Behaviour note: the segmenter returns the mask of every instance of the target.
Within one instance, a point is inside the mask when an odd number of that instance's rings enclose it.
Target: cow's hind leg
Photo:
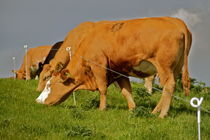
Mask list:
[[[127,78],[122,77],[117,80],[117,81],[121,89],[121,91],[124,97],[127,99],[128,105],[129,110],[133,110],[136,106],[134,101],[133,100],[131,93],[132,92],[130,82],[128,78]]]
[[[163,87],[163,92],[160,100],[155,108],[152,113],[156,113],[160,111],[160,113],[159,117],[162,118],[166,116],[168,112],[172,98],[175,86],[175,77],[174,79],[175,74],[174,70],[176,70],[177,64],[178,62],[179,64],[180,55],[179,36],[177,37],[174,33],[170,39],[164,40],[163,39],[163,43],[159,46],[159,50],[156,55],[156,62],[158,74],[160,79],[160,83]]]
[[[159,116],[160,118],[164,118],[167,114],[169,109],[173,94],[175,86],[174,74],[172,73],[168,73],[168,75],[166,81],[164,85],[163,92],[160,100],[158,104],[155,108],[152,113],[156,113],[160,111],[161,111],[160,115]]]

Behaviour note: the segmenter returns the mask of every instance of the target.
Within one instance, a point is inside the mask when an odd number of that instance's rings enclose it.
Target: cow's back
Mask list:
[[[103,39],[101,42],[101,49],[105,50],[106,55],[111,58],[118,63],[118,60],[123,58],[127,59],[129,57],[130,59],[138,57],[142,54],[142,59],[146,59],[155,55],[154,53],[158,52],[158,49],[160,49],[160,44],[170,38],[175,38],[180,37],[181,33],[185,33],[187,29],[186,25],[180,20],[176,18],[163,17],[161,18],[149,18],[137,19],[133,20],[121,21],[117,23],[115,21],[108,24],[102,24],[95,29],[89,37],[88,35],[87,42],[93,39],[92,44],[92,51],[95,51],[99,46],[98,39]],[[95,38],[95,44],[93,43]],[[167,47],[170,48],[170,46]]]
[[[30,48],[27,54],[28,56],[28,58],[32,65],[34,65],[38,66],[38,63],[41,62],[43,63],[45,60],[49,52],[52,47],[53,46],[41,46],[34,48]]]
[[[137,65],[143,60],[147,60],[153,64],[157,69],[163,73],[162,69],[165,67],[164,61],[171,61],[170,64],[174,66],[171,67],[176,67],[177,64],[171,64],[171,62],[178,63],[176,59],[179,55],[178,53],[182,53],[180,55],[183,55],[185,47],[177,45],[173,43],[180,44],[176,41],[182,40],[183,35],[187,35],[188,29],[184,22],[176,18],[166,17],[158,17],[156,18],[148,18],[120,21],[107,22],[106,24],[101,24],[95,27],[89,35],[85,39],[82,43],[80,50],[77,51],[77,56],[83,59],[82,61],[92,60],[96,64],[98,60],[95,58],[102,58],[102,56],[107,58],[108,67],[112,69],[125,74],[129,74],[132,68]],[[81,67],[83,65],[78,65],[78,57],[75,57],[75,60],[73,60],[72,65]],[[183,60],[180,60],[182,66],[183,64]],[[162,68],[158,68],[161,64]],[[164,82],[166,78],[162,78]]]

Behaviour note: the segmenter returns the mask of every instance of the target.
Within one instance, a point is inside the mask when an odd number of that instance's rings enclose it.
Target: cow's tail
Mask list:
[[[188,56],[191,46],[192,40],[192,36],[191,32],[187,29],[186,33],[185,34],[185,40],[184,38],[185,43],[183,44],[185,44],[184,51],[184,62],[182,74],[182,82],[184,91],[186,96],[188,96],[190,92],[190,82],[188,68]]]

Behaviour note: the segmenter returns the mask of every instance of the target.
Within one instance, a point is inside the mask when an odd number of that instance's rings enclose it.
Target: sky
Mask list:
[[[63,40],[68,32],[80,23],[86,21],[114,20],[131,19],[145,17],[168,16],[174,16],[183,19],[187,24],[193,35],[193,42],[189,57],[189,70],[190,76],[204,82],[210,87],[210,0],[0,0],[0,77],[8,77],[12,76],[11,70],[14,69],[12,56],[16,58],[15,63],[15,69],[19,69],[21,63],[24,55],[24,50],[23,46],[26,45],[31,48],[43,45],[52,45],[58,41]]]

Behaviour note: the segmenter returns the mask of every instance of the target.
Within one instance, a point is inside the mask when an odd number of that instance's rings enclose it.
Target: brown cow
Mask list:
[[[19,70],[13,70],[14,73],[16,73],[16,78],[19,79],[28,79],[26,80],[32,79],[32,74],[35,69],[38,69],[38,66],[39,62],[44,62],[45,59],[49,52],[51,48],[51,46],[38,46],[40,47],[32,48],[29,49],[24,57],[23,62]],[[27,74],[26,72],[27,70]]]
[[[99,108],[102,110],[106,108],[106,93],[108,85],[116,80],[121,87],[123,95],[127,98],[129,109],[133,109],[135,105],[131,95],[131,87],[127,76],[132,76],[144,78],[158,73],[160,79],[160,83],[163,87],[163,93],[159,102],[152,113],[156,113],[160,111],[159,117],[163,118],[167,113],[169,109],[175,86],[175,79],[182,69],[183,68],[182,76],[183,86],[186,95],[190,94],[189,93],[190,84],[188,70],[188,56],[191,45],[192,36],[184,22],[177,18],[165,17],[158,17],[154,18],[148,18],[129,20],[125,21],[111,22],[106,24],[102,24],[94,29],[90,34],[88,34],[82,42],[80,47],[73,56],[70,62],[65,69],[58,73],[48,81],[45,89],[36,101],[43,104],[50,105],[58,104],[63,101],[74,91],[81,89],[85,89],[93,91],[99,90],[100,94],[100,104]]]

